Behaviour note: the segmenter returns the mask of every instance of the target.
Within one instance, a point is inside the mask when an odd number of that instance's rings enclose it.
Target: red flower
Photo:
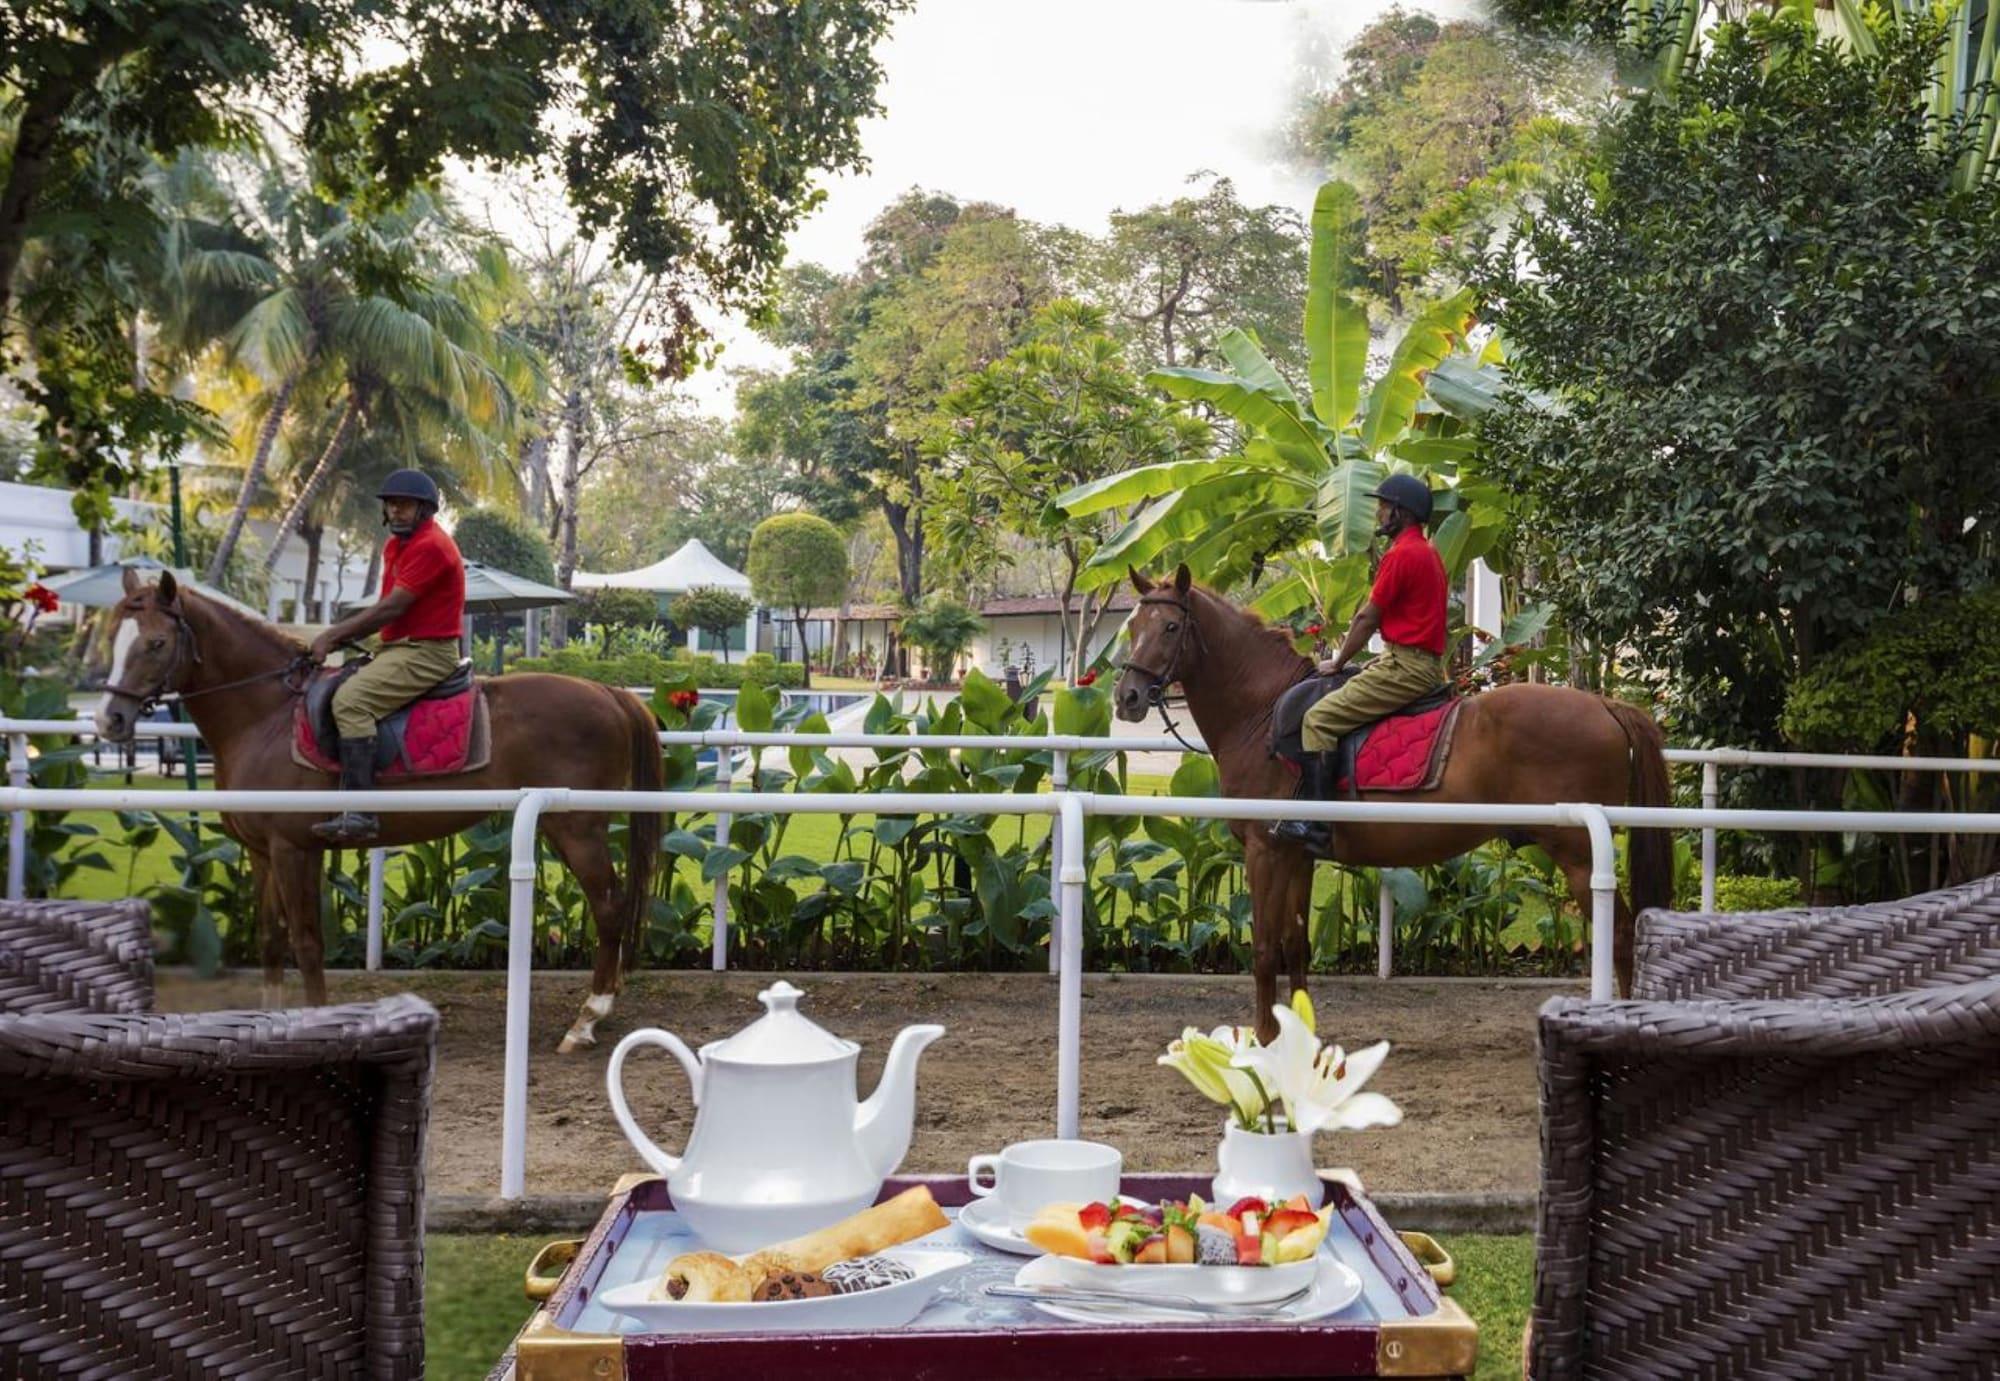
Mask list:
[[[57,609],[60,601],[57,595],[39,582],[29,586],[24,593],[27,600],[43,613],[52,613]]]
[[[1098,677],[1097,669],[1090,669],[1077,678],[1077,686],[1082,687],[1087,687],[1095,683]]]
[[[674,707],[684,713],[692,710],[700,700],[698,691],[687,689],[672,692],[669,697],[669,703]]]
[[[1315,637],[1320,636],[1323,632],[1323,625],[1317,622],[1307,626],[1304,631],[1305,635]]]

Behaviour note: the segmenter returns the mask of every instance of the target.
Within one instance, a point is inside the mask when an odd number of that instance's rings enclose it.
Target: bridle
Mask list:
[[[190,691],[169,690],[188,667],[201,665],[202,661],[194,632],[182,609],[162,604],[158,607],[172,619],[175,628],[176,646],[174,659],[156,687],[146,691],[107,682],[103,688],[106,693],[134,700],[138,705],[137,717],[143,717],[160,705],[168,702],[177,703],[267,680],[283,678],[287,690],[294,695],[303,694],[304,682],[294,683],[294,677],[311,666],[311,658],[302,652],[284,666],[227,682]]]
[[[1166,688],[1179,679],[1183,656],[1191,630],[1200,638],[1191,602],[1183,595],[1149,595],[1138,600],[1138,605],[1171,605],[1182,613],[1182,620],[1176,632],[1173,651],[1164,668],[1159,670],[1144,666],[1129,658],[1113,663],[1122,671],[1136,671],[1150,678],[1146,702],[1157,709],[1168,733],[1188,751],[1203,754],[1206,750],[1189,743],[1183,736],[1169,712]]]

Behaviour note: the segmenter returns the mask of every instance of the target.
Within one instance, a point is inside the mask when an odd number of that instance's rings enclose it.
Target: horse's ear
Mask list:
[[[1175,574],[1175,587],[1178,595],[1185,598],[1188,593],[1192,583],[1190,570],[1186,563],[1181,563],[1178,567]]]
[[[134,593],[140,588],[141,584],[137,571],[129,566],[121,567],[122,588],[127,595]]]
[[[1136,568],[1128,565],[1128,575],[1131,582],[1137,592],[1142,595],[1149,593],[1154,588],[1151,580]]]
[[[170,607],[176,603],[179,593],[177,583],[171,571],[163,571],[157,585],[157,602],[163,607]]]

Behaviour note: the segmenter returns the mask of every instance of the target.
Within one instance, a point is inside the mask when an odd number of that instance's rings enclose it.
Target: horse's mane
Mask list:
[[[186,605],[191,603],[198,606],[210,618],[278,651],[294,656],[307,650],[304,641],[288,633],[265,619],[249,615],[223,602],[209,598],[182,586],[178,591],[180,600]]]
[[[1291,670],[1293,680],[1312,664],[1310,660],[1300,655],[1293,644],[1293,635],[1286,629],[1275,625],[1253,610],[1240,606],[1212,589],[1198,584],[1191,587],[1217,611],[1233,617],[1239,631],[1257,652],[1270,651],[1274,666],[1282,662]]]

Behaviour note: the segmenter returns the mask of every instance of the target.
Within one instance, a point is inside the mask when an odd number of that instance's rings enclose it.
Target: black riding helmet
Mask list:
[[[1412,474],[1391,474],[1368,495],[1393,504],[1405,510],[1420,524],[1427,524],[1433,512],[1433,496],[1423,480]]]
[[[377,493],[377,499],[406,498],[417,500],[427,504],[434,510],[440,506],[440,495],[436,483],[422,472],[412,468],[402,468],[393,472],[385,479]]]

